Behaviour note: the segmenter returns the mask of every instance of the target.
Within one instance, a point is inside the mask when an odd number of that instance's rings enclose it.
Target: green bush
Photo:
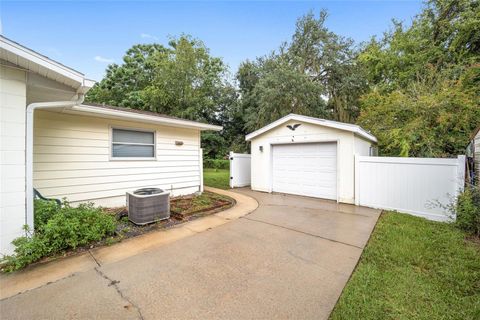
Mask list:
[[[35,231],[32,235],[18,238],[11,242],[15,247],[15,255],[6,257],[7,263],[5,269],[7,271],[13,271],[24,267],[45,257],[54,255],[68,249],[74,249],[80,246],[86,245],[94,241],[98,241],[109,235],[113,234],[116,228],[116,221],[114,217],[104,213],[101,208],[94,207],[93,204],[82,204],[77,207],[71,207],[66,200],[60,208],[55,202],[39,200],[35,200]]]
[[[56,201],[51,201],[35,200],[34,207],[34,219],[35,231],[39,230],[42,227],[59,211],[59,207]],[[67,203],[63,205],[68,205]]]
[[[477,187],[471,186],[466,188],[464,192],[459,195],[455,206],[456,220],[456,225],[461,229],[467,232],[475,235],[480,237],[480,189]]]
[[[221,169],[229,169],[229,160],[217,159],[205,159],[204,158],[203,163],[204,168]]]

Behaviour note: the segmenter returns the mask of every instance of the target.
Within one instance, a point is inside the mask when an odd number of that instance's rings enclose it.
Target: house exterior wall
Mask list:
[[[355,154],[361,156],[370,156],[370,150],[372,146],[372,143],[368,141],[357,136],[354,136],[354,146]]]
[[[114,120],[47,111],[37,111],[35,115],[34,164],[34,185],[44,196],[56,198],[66,197],[72,203],[91,201],[98,205],[107,206],[125,206],[125,192],[144,187],[157,187],[170,191],[173,196],[189,194],[200,191],[201,181],[200,131],[196,130],[176,128],[128,121]],[[156,130],[156,160],[119,160],[110,158],[111,127],[127,129]],[[183,146],[175,145],[175,141],[183,141]]]
[[[359,140],[357,148],[355,145],[356,138],[352,132],[296,121],[289,121],[252,139],[251,144],[251,188],[258,191],[271,192],[272,190],[271,178],[272,158],[272,144],[307,143],[333,141],[337,142],[337,193],[338,201],[346,203],[354,203],[354,154],[356,149],[363,154],[365,151],[367,156],[370,144],[367,145]],[[301,125],[294,132],[285,126],[301,122]],[[263,146],[263,152],[258,149]]]
[[[475,154],[474,157],[476,172],[477,181],[477,185],[480,186],[480,131],[479,131],[474,138],[474,150]]]
[[[0,255],[9,254],[13,252],[12,240],[24,234],[22,227],[25,223],[25,119],[26,97],[26,76],[25,72],[17,69],[4,66],[0,66]]]

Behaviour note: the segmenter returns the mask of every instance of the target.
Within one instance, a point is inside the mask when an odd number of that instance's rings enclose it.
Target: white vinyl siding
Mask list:
[[[26,76],[24,71],[3,66],[0,66],[0,257],[4,254],[11,254],[13,251],[12,240],[20,236],[24,235],[22,228],[25,223],[25,121],[26,99]]]
[[[124,121],[65,114],[47,111],[37,111],[35,118],[34,161],[34,185],[44,196],[60,198],[66,197],[71,202],[93,201],[99,205],[118,206],[125,204],[125,192],[144,187],[157,187],[171,191],[174,196],[194,193],[200,190],[200,135],[198,130],[186,129]],[[155,132],[155,148],[156,158],[143,160],[121,159],[111,160],[111,128],[117,128]],[[183,141],[183,146],[176,145],[174,141]]]
[[[256,137],[251,140],[251,186],[253,190],[268,192],[272,192],[272,153],[274,145],[283,144],[295,144],[337,142],[337,201],[347,203],[354,203],[354,156],[356,151],[368,156],[371,143],[357,136],[352,132],[304,122],[292,120],[282,124]],[[293,125],[298,123],[302,124],[294,131],[288,129],[286,125]],[[264,151],[259,151],[261,146]]]
[[[370,141],[364,140],[364,139],[357,136],[354,136],[354,151],[356,155],[363,156],[371,156],[372,148],[376,147],[369,142]]]

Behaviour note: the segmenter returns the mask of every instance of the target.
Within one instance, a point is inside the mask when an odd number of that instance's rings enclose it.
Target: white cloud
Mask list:
[[[95,61],[105,63],[113,63],[116,61],[113,59],[107,58],[100,56],[95,56],[94,59]]]
[[[158,40],[158,38],[152,35],[144,33],[141,33],[140,36],[141,38],[148,39]]]

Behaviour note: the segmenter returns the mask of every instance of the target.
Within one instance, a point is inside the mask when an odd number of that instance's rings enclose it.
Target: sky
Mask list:
[[[166,44],[170,37],[189,34],[203,41],[213,56],[220,57],[229,65],[232,75],[236,72],[240,63],[247,59],[251,60],[275,50],[282,42],[290,40],[295,28],[295,20],[311,10],[318,12],[323,8],[328,11],[327,27],[332,31],[343,36],[352,38],[357,43],[369,40],[373,35],[380,36],[392,26],[391,21],[395,19],[409,24],[414,16],[420,12],[422,7],[421,1],[408,0],[398,1],[339,1],[189,1],[168,2],[164,1],[39,1],[33,2],[0,0],[0,16],[3,35],[25,46],[79,71],[96,81],[101,80],[109,62],[121,63],[123,54],[134,44],[155,42]]]

